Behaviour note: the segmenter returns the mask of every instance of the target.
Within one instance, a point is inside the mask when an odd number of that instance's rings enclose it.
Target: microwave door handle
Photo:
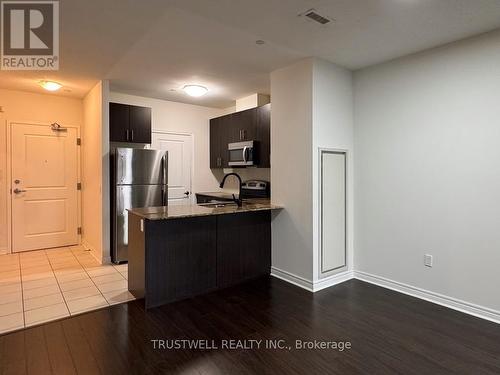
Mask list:
[[[247,154],[248,146],[245,146],[243,149],[243,160],[246,165],[247,162]]]

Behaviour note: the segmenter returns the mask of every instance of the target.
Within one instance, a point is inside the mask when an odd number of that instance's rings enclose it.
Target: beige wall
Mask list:
[[[242,111],[248,109],[254,108],[260,106],[270,103],[270,96],[268,95],[255,93],[255,94],[250,95],[236,100],[235,111]]]
[[[7,199],[8,195],[7,191],[8,187],[6,166],[7,168],[6,159],[6,146],[7,148],[6,123],[3,117],[3,113],[0,113],[0,253],[7,251],[7,235],[8,231],[7,224]]]
[[[8,231],[7,226],[7,205],[9,197],[8,191],[7,158],[7,125],[11,122],[25,122],[48,123],[57,122],[63,125],[81,126],[83,118],[82,100],[63,97],[52,94],[40,94],[9,90],[0,89],[0,107],[2,107],[4,112],[0,112],[0,252],[7,250],[7,235]]]
[[[209,168],[209,119],[220,116],[224,110],[219,109],[174,102],[119,93],[110,92],[110,101],[134,105],[152,107],[152,125],[153,131],[164,131],[188,133],[193,135],[194,147],[193,174],[192,186],[193,192],[204,192],[218,190],[218,179],[223,177],[216,172],[215,176]]]
[[[82,158],[82,239],[83,245],[91,250],[94,257],[100,261],[105,262],[109,262],[109,251],[106,242],[107,235],[103,232],[107,231],[103,226],[104,207],[109,200],[103,198],[103,185],[103,174],[106,173],[102,167],[105,163],[103,159],[106,154],[103,148],[103,112],[104,106],[103,83],[99,82],[86,96],[83,101],[83,111],[82,144],[81,150]]]

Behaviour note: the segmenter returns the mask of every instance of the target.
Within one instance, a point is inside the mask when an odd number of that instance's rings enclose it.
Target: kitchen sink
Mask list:
[[[221,201],[219,202],[201,203],[197,204],[200,206],[208,207],[212,208],[216,208],[230,206],[237,206],[235,202],[225,201]]]

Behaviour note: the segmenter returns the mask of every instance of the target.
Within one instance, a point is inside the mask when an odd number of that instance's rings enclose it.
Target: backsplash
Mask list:
[[[212,172],[218,181],[222,181],[223,176],[228,173],[233,172],[237,173],[242,179],[242,181],[251,180],[259,180],[270,181],[270,168],[235,168],[233,169],[222,169],[224,170],[217,169],[212,170]],[[238,192],[238,184],[236,178],[228,178],[228,179],[224,188],[223,191],[230,192]]]

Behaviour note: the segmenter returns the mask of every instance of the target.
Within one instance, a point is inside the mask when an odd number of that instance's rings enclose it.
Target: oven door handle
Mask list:
[[[247,162],[247,156],[248,146],[244,146],[243,151],[243,160],[246,165]]]

